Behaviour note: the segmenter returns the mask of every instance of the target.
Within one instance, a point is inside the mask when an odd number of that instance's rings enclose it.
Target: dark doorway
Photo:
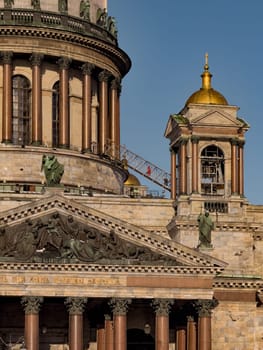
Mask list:
[[[131,329],[127,331],[127,350],[154,350],[155,348],[154,338],[149,334],[146,334],[143,330],[137,329]]]

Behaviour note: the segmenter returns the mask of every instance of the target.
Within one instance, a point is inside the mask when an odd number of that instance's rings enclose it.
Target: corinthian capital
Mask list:
[[[31,297],[22,297],[21,302],[24,308],[25,314],[38,314],[42,303],[43,303],[43,297],[35,297],[29,296]]]
[[[35,66],[40,66],[41,63],[44,57],[44,55],[42,54],[37,53],[33,53],[30,57],[30,59],[29,59],[32,65]]]
[[[169,299],[154,299],[151,304],[153,308],[155,311],[156,315],[161,316],[168,316],[171,309],[172,304],[173,306],[174,301]]]
[[[66,305],[70,315],[79,315],[83,313],[84,312],[87,301],[87,298],[69,297],[65,299],[65,305]]]
[[[1,57],[4,64],[10,64],[12,63],[13,53],[14,52],[8,51],[3,51],[5,52],[1,52]]]
[[[125,299],[119,298],[121,299],[114,298],[109,301],[109,306],[110,306],[112,310],[114,315],[119,315],[117,316],[126,315],[128,310],[128,305],[131,304],[131,299]]]
[[[69,69],[70,65],[72,60],[70,58],[66,57],[62,57],[58,59],[57,63],[59,66],[60,70],[65,69],[65,70]]]
[[[213,300],[197,300],[193,302],[193,305],[197,312],[199,317],[210,317],[212,313],[212,310],[218,305],[218,301],[215,299],[211,299]]]

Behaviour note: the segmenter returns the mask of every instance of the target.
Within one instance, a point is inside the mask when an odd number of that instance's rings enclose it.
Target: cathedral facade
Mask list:
[[[124,188],[130,176],[120,142],[120,101],[121,83],[131,66],[130,57],[118,46],[118,32],[115,19],[107,10],[107,0],[0,0],[0,138],[0,344],[3,349],[52,350],[220,350],[255,350],[263,347],[263,295],[262,248],[263,230],[262,207],[249,204],[244,194],[244,160],[245,134],[249,127],[248,123],[238,116],[238,108],[229,104],[226,98],[212,87],[212,78],[206,57],[201,88],[189,97],[181,111],[169,117],[165,133],[170,142],[171,175],[168,181],[171,198],[154,198],[142,195],[131,196]]]

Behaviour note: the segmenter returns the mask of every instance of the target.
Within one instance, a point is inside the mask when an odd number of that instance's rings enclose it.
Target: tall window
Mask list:
[[[53,87],[52,102],[52,146],[54,147],[58,147],[59,145],[59,81],[55,83]]]
[[[224,155],[221,149],[214,145],[212,145],[207,147],[202,151],[201,156],[201,193],[209,195],[224,195]]]
[[[30,107],[31,92],[29,80],[25,77],[20,75],[15,75],[12,80],[12,140],[13,144],[22,145],[26,145],[30,144],[30,132],[31,128]]]

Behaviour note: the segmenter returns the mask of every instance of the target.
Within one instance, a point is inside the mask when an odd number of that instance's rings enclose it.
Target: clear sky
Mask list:
[[[116,18],[118,29],[119,46],[129,55],[132,61],[132,69],[122,81],[121,108],[121,143],[147,160],[170,172],[169,141],[164,138],[164,131],[170,114],[177,113],[182,109],[188,97],[202,86],[200,75],[203,71],[205,53],[208,52],[210,71],[213,75],[212,86],[224,95],[230,105],[235,105],[240,108],[238,115],[249,123],[250,129],[246,134],[245,157],[245,194],[251,204],[263,204],[263,117],[262,113],[263,91],[263,0],[222,0],[218,1],[202,0],[108,0],[108,14]],[[149,188],[156,189],[154,185],[143,180],[142,184],[147,184]]]

